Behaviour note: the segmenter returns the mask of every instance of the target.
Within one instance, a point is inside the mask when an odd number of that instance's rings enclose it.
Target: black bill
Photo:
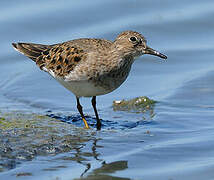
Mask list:
[[[151,48],[147,46],[146,51],[145,49],[145,54],[148,54],[160,57],[160,58],[167,59],[167,56]]]

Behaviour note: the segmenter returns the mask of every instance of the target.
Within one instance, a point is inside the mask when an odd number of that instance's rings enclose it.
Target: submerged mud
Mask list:
[[[30,161],[39,156],[54,156],[61,153],[71,152],[71,156],[67,157],[67,155],[64,160],[71,160],[80,163],[87,161],[88,157],[92,157],[98,160],[98,155],[96,151],[97,146],[96,143],[99,139],[96,135],[97,131],[94,127],[96,120],[88,116],[86,116],[91,129],[87,130],[82,127],[84,127],[80,116],[67,116],[60,114],[50,113],[46,115],[40,115],[32,113],[12,111],[14,112],[0,112],[0,171],[4,171],[16,168],[21,163],[25,161]],[[114,110],[130,111],[135,112],[143,112],[143,116],[146,116],[148,111],[149,116],[151,117],[153,113],[154,101],[144,97],[140,97],[127,101],[123,100],[114,104],[113,106]],[[122,129],[133,128],[141,124],[145,123],[145,121],[141,122],[126,122],[128,121],[121,122],[110,120],[102,120],[103,126],[102,130],[111,129]],[[80,151],[89,141],[93,141],[93,148],[86,153]],[[107,167],[106,163],[103,167]],[[17,176],[23,176],[21,174]]]
[[[31,114],[27,114],[16,112],[9,113],[5,113],[1,114],[0,123],[0,171],[4,171],[6,170],[15,168],[18,164],[22,162],[31,160],[37,156],[43,156],[54,155],[65,152],[69,152],[76,149],[77,150],[86,142],[90,140],[92,134],[86,131],[82,128],[78,128],[69,124],[64,123],[60,121],[49,117],[44,115]]]

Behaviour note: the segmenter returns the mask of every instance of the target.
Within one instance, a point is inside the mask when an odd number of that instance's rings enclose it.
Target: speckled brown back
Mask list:
[[[47,52],[47,55],[44,51],[42,54],[42,55],[37,58],[36,62],[39,67],[42,68],[42,66],[44,66],[48,69],[52,70],[55,74],[57,76],[65,76],[70,73],[69,72],[73,70],[76,65],[81,61],[84,61],[86,58],[86,53],[80,48],[78,48],[74,46],[70,46],[67,44],[58,44],[54,46]]]
[[[110,41],[99,39],[80,39],[76,40],[68,41],[66,42],[53,45],[45,45],[29,43],[16,43],[18,44],[13,43],[14,48],[16,49],[36,62],[36,63],[43,71],[45,67],[45,69],[50,70],[55,74],[55,76],[63,77],[69,74],[74,68],[77,64],[86,60],[87,56],[87,54],[91,51],[96,51],[103,50],[107,48],[111,45],[112,42]]]

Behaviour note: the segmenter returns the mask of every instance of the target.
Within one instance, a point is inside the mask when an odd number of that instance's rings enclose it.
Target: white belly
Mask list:
[[[87,81],[65,81],[62,79],[57,79],[59,78],[55,79],[66,88],[74,94],[79,97],[83,96],[84,97],[89,97],[101,95],[106,94],[112,91],[113,90],[107,90],[99,86],[94,87],[96,86],[94,84]]]

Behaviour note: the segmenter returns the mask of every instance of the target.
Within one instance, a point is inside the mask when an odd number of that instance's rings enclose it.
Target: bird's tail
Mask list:
[[[48,52],[51,47],[50,45],[46,45],[30,43],[12,43],[13,46],[15,50],[16,50],[25,55],[34,61],[36,61],[37,57],[41,56],[43,54],[44,56],[46,52]]]

